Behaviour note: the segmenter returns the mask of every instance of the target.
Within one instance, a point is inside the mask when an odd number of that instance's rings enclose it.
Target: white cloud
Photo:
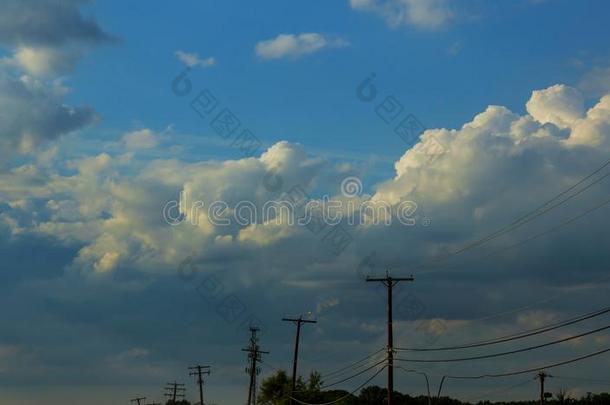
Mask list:
[[[353,9],[361,11],[372,12],[379,15],[386,20],[387,24],[392,27],[397,27],[401,25],[411,25],[418,28],[429,29],[437,29],[447,24],[453,18],[454,14],[450,8],[448,0],[350,0],[350,4]]]
[[[534,91],[531,98],[526,105],[528,113],[536,120],[541,123],[552,123],[561,128],[565,128],[570,126],[580,119],[584,117],[584,99],[581,93],[574,88],[563,85],[555,85],[543,90]]]
[[[47,47],[18,47],[12,57],[3,59],[3,63],[7,65],[17,67],[31,75],[40,77],[61,75],[71,72],[80,57],[80,53],[75,51],[68,51],[57,48]]]
[[[281,34],[274,38],[258,42],[255,47],[255,51],[257,56],[263,59],[298,58],[305,55],[317,52],[326,48],[334,48],[348,46],[349,44],[346,40],[339,38],[333,38],[317,33],[302,33],[297,35],[293,34]]]
[[[153,148],[157,146],[159,142],[158,136],[154,132],[149,129],[142,129],[128,133],[123,136],[123,141],[127,147],[127,148],[131,150],[136,149],[148,149]]]
[[[66,175],[47,167],[26,166],[0,178],[0,196],[10,203],[11,210],[3,213],[2,222],[21,234],[31,232],[52,236],[67,244],[81,246],[73,266],[91,272],[109,272],[125,266],[146,271],[166,271],[194,252],[201,255],[261,255],[278,262],[310,263],[310,267],[294,267],[292,275],[314,276],[311,266],[318,265],[321,272],[329,263],[329,258],[300,249],[316,238],[305,229],[271,221],[244,226],[217,226],[210,222],[205,211],[183,211],[189,221],[198,215],[194,225],[169,227],[161,218],[161,209],[167,201],[177,199],[181,190],[193,201],[201,201],[207,206],[215,200],[225,201],[231,210],[239,201],[248,200],[259,206],[277,195],[265,189],[264,180],[269,170],[276,170],[283,180],[282,192],[297,184],[306,189],[337,189],[338,185],[324,182],[342,175],[340,164],[329,165],[322,159],[308,155],[302,146],[279,141],[257,158],[221,161],[184,162],[162,159],[153,161],[130,175],[118,169],[133,163],[118,156],[103,154],[74,161],[68,166],[75,174]],[[521,213],[586,173],[592,168],[582,162],[602,162],[610,149],[610,97],[606,97],[580,118],[580,94],[563,85],[533,92],[527,107],[533,115],[518,115],[501,106],[491,106],[458,129],[431,129],[395,163],[396,176],[379,184],[372,198],[395,204],[405,200],[415,201],[439,228],[429,227],[425,236],[415,228],[357,225],[353,230],[358,236],[342,261],[373,248],[399,260],[407,260],[402,254],[424,258],[431,252],[442,251],[466,242]],[[125,143],[140,147],[153,145],[149,129],[125,135]],[[432,155],[426,143],[435,138],[445,149]],[[408,253],[399,246],[412,246]],[[36,210],[36,220],[27,219]],[[277,263],[269,268],[283,268]],[[45,209],[35,209],[41,203]]]
[[[213,57],[209,57],[202,59],[195,53],[190,53],[179,50],[175,52],[175,56],[183,63],[188,67],[201,67],[205,68],[214,66],[216,63],[216,59]]]
[[[533,115],[515,113],[502,106],[490,106],[459,127],[430,129],[395,163],[396,174],[376,186],[373,198],[393,202],[415,200],[424,214],[433,220],[431,226],[350,226],[354,241],[340,256],[324,253],[323,234],[315,235],[305,229],[267,223],[252,227],[211,225],[202,211],[199,225],[168,226],[161,218],[162,205],[184,191],[195,201],[224,200],[231,210],[239,201],[248,199],[259,205],[297,184],[312,192],[338,189],[341,178],[353,174],[343,162],[328,162],[309,154],[303,146],[279,141],[258,157],[231,160],[183,161],[175,159],[127,160],[111,152],[70,160],[52,159],[41,166],[29,161],[0,173],[0,233],[4,244],[43,238],[45,249],[64,248],[59,267],[72,260],[69,269],[89,274],[103,273],[107,283],[66,284],[66,289],[40,288],[46,281],[39,281],[30,288],[36,298],[46,290],[54,312],[59,302],[70,315],[69,320],[82,313],[74,303],[85,298],[91,310],[105,316],[90,319],[97,329],[115,327],[117,320],[140,320],[120,326],[124,336],[137,337],[119,349],[105,350],[101,358],[157,364],[159,348],[141,341],[143,325],[152,324],[147,317],[159,314],[151,297],[173,297],[199,285],[204,274],[218,274],[228,278],[226,285],[248,304],[249,312],[276,317],[278,310],[272,303],[290,298],[300,308],[318,307],[321,357],[349,343],[357,349],[370,342],[371,351],[382,346],[384,296],[362,281],[360,263],[369,252],[376,251],[377,271],[408,272],[416,264],[458,247],[506,224],[577,181],[606,159],[610,150],[610,97],[605,97],[586,112],[580,112],[580,94],[560,85],[534,92],[527,106]],[[581,307],[606,300],[605,289],[593,294],[594,287],[583,288],[578,280],[594,281],[596,272],[606,275],[609,261],[606,213],[600,211],[570,225],[569,231],[556,233],[486,262],[485,253],[449,263],[444,272],[417,271],[417,289],[401,289],[417,293],[431,310],[420,318],[431,322],[405,321],[404,295],[396,290],[397,342],[403,345],[429,345],[425,337],[441,338],[444,343],[486,338],[551,321],[572,316]],[[541,231],[608,198],[608,183],[602,183],[555,211],[553,219],[537,219],[535,228],[509,234],[491,250]],[[535,312],[477,324],[474,318],[501,309],[519,307],[561,290],[562,283],[587,296],[572,302],[567,297],[535,307]],[[201,277],[178,285],[171,276],[185,258],[192,255],[200,261]],[[115,286],[133,298],[138,287],[145,303],[115,307],[117,296],[107,294]],[[276,193],[265,189],[263,181],[270,168],[283,177],[283,188]],[[432,153],[425,143],[434,137],[444,147],[443,153]],[[144,129],[141,136],[125,136],[124,141],[149,142]],[[523,367],[521,358],[517,364],[501,363],[508,370]],[[203,336],[191,328],[180,336]],[[47,280],[50,266],[37,266]],[[24,286],[12,292],[23,301]],[[62,282],[80,281],[72,272]],[[559,357],[571,358],[571,345]],[[170,274],[170,277],[151,277],[147,273]],[[544,357],[530,360],[544,365]],[[126,367],[117,363],[114,374]],[[250,296],[263,288],[266,294]],[[136,307],[143,313],[128,313]]]

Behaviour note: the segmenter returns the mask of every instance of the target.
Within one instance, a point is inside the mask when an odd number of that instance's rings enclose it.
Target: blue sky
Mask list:
[[[576,61],[589,68],[606,59],[608,44],[605,40],[604,4],[576,8],[568,2],[551,3],[511,2],[468,2],[458,8],[461,19],[432,32],[408,27],[388,28],[383,20],[366,13],[355,12],[344,2],[311,2],[304,4],[267,3],[263,6],[226,3],[197,2],[178,10],[170,4],[136,5],[125,11],[120,3],[106,2],[88,6],[87,10],[97,16],[107,30],[121,38],[119,44],[98,49],[83,60],[69,82],[80,90],[72,95],[75,100],[93,103],[106,118],[104,125],[122,127],[147,116],[147,126],[164,127],[169,121],[186,131],[197,131],[201,126],[168,91],[168,84],[182,66],[172,55],[175,50],[182,49],[218,59],[217,67],[197,72],[198,81],[213,88],[258,131],[279,138],[298,131],[295,140],[311,143],[332,137],[338,144],[352,140],[355,128],[373,130],[369,116],[359,118],[361,109],[353,95],[354,86],[371,71],[377,72],[387,92],[398,96],[407,107],[435,126],[454,127],[493,102],[521,112],[532,88],[548,86],[560,82],[577,83],[582,75]],[[323,51],[300,60],[261,61],[253,50],[257,41],[285,33],[318,32],[339,35],[352,43],[343,49]]]
[[[95,106],[104,119],[95,129],[116,133],[128,128],[150,127],[159,130],[173,124],[177,134],[210,135],[207,127],[168,90],[172,79],[181,71],[182,65],[172,54],[178,49],[217,59],[216,67],[194,71],[197,86],[210,88],[268,145],[283,139],[325,150],[327,154],[347,154],[362,159],[364,154],[374,154],[387,163],[398,158],[404,145],[354,95],[354,88],[371,72],[377,73],[379,87],[386,95],[394,95],[428,127],[455,128],[490,104],[502,105],[521,113],[532,89],[546,87],[558,83],[578,84],[585,72],[608,61],[604,2],[576,8],[569,2],[472,2],[450,6],[454,15],[445,25],[434,29],[408,26],[388,27],[383,18],[354,10],[345,2],[316,2],[289,4],[272,2],[261,5],[197,2],[178,8],[171,4],[133,5],[127,10],[118,2],[101,2],[85,6],[84,12],[95,16],[107,31],[120,39],[118,43],[102,47],[84,57],[68,81],[76,90],[67,99]],[[254,52],[256,42],[284,33],[318,32],[343,38],[351,45],[338,49],[327,49],[300,59],[262,60]],[[214,156],[233,157],[224,147],[214,151]],[[379,170],[391,170],[390,166],[381,164]]]
[[[247,342],[246,320],[255,318],[265,327],[261,345],[270,350],[269,365],[289,368],[293,330],[279,319],[311,312],[320,322],[304,329],[301,372],[336,369],[384,346],[384,293],[361,281],[366,272],[416,273],[416,283],[397,289],[397,344],[436,346],[508,334],[575,316],[607,305],[608,207],[601,206],[566,225],[562,224],[608,199],[608,183],[602,179],[534,221],[438,266],[429,263],[515,220],[603,165],[610,150],[610,53],[607,2],[533,1],[372,0],[285,2],[186,1],[177,6],[166,2],[66,1],[62,8],[52,1],[7,1],[0,5],[0,233],[1,270],[0,385],[12,404],[34,404],[44,398],[51,404],[76,403],[93,392],[95,404],[114,404],[139,395],[158,400],[164,382],[177,379],[188,383],[189,396],[196,391],[185,370],[193,361],[212,364],[208,398],[221,405],[242,402],[247,381],[241,349]],[[235,211],[239,201],[251,201],[258,207],[291,191],[298,185],[316,201],[328,198],[362,206],[368,200],[391,205],[393,224],[343,224],[351,240],[338,251],[324,235],[279,220],[221,226],[210,215],[179,206],[184,222],[172,227],[163,217],[164,207],[186,194],[207,208],[219,200]],[[473,365],[434,365],[425,370],[434,375],[494,372],[554,362],[609,346],[610,338],[604,334],[536,354]],[[229,108],[246,128],[262,142],[249,156],[215,132],[210,123],[221,108]],[[515,379],[475,383],[451,382],[446,393],[465,399],[516,383]],[[210,90],[220,105],[210,117],[202,118],[188,104],[203,89]],[[397,121],[411,113],[428,129],[405,141],[393,131]],[[391,95],[402,107],[399,118],[387,125],[378,114],[381,102]],[[602,356],[563,372],[591,377],[610,363]],[[236,297],[244,309],[239,318],[230,320],[217,308],[226,297]],[[172,83],[190,65],[191,92],[182,98],[172,92]],[[395,387],[402,392],[423,393],[421,381],[400,373]],[[357,94],[358,86],[373,72],[376,100],[365,103]],[[406,203],[416,206],[411,223],[400,222],[396,210]],[[220,296],[202,294],[202,282],[219,281]],[[534,398],[535,387],[526,385],[513,391],[517,398]],[[187,264],[199,270],[193,278],[183,279],[176,272]],[[583,382],[568,387],[575,396],[595,389]],[[568,331],[576,333],[606,322],[597,319]],[[278,189],[268,187],[270,173],[283,179]],[[346,194],[346,180],[356,183],[356,195]],[[265,365],[263,377],[274,371]]]

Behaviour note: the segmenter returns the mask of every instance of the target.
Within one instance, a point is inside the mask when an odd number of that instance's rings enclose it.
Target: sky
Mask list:
[[[395,347],[441,347],[516,333],[578,316],[607,306],[609,253],[607,160],[610,149],[610,4],[604,1],[520,0],[511,1],[399,0],[138,2],[66,0],[3,0],[0,6],[0,391],[5,404],[118,404],[140,395],[159,402],[166,381],[185,382],[189,399],[196,399],[196,387],[186,368],[198,363],[212,366],[205,387],[206,401],[218,404],[244,403],[247,393],[246,354],[250,325],[260,327],[260,346],[266,350],[260,378],[291,367],[294,326],[280,319],[302,315],[318,322],[302,326],[299,370],[330,372],[385,348],[385,293],[381,284],[365,282],[365,275],[415,276],[415,282],[402,282],[394,289]],[[436,388],[442,376],[508,372],[567,360],[610,347],[610,334],[602,332],[526,353],[471,362],[402,364],[429,373]],[[535,398],[538,389],[531,373],[514,377],[447,381],[443,393],[463,399],[500,399],[508,388],[515,399]],[[610,366],[608,354],[555,369],[548,390],[568,389],[573,396],[609,389],[593,379]],[[543,343],[607,326],[603,315],[521,342],[448,354],[476,356]],[[339,220],[293,224],[290,212],[266,209],[269,202],[298,201],[335,209]],[[404,393],[425,394],[422,376],[397,370],[395,388]],[[440,358],[448,353],[422,355],[398,351],[400,358]],[[337,387],[351,392],[367,379],[362,376]],[[370,213],[350,221],[352,210]],[[370,383],[385,385],[384,372]]]

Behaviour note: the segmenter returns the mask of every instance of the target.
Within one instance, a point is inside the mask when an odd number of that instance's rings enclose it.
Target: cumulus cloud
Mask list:
[[[7,154],[11,151],[17,151],[21,153],[29,153],[42,142],[55,139],[61,135],[81,128],[95,121],[96,115],[90,107],[71,107],[62,103],[63,89],[57,88],[47,88],[44,84],[26,77],[19,79],[13,79],[0,73],[0,142],[3,154]]]
[[[448,0],[350,0],[350,4],[353,9],[361,11],[372,12],[379,15],[384,18],[388,25],[394,28],[403,25],[411,25],[418,28],[427,29],[437,29],[445,25],[451,20],[454,15],[449,5]]]
[[[606,274],[610,261],[605,215],[601,210],[570,224],[569,232],[556,232],[496,257],[486,258],[487,254],[549,228],[608,198],[608,184],[602,182],[545,216],[467,256],[455,259],[447,266],[418,267],[508,223],[579,180],[607,159],[610,148],[610,97],[604,97],[587,111],[581,112],[579,92],[560,86],[534,91],[528,103],[528,114],[519,114],[501,106],[489,106],[460,127],[428,129],[396,162],[394,175],[374,187],[371,199],[396,205],[405,200],[416,201],[419,213],[432,219],[431,225],[357,225],[346,227],[354,240],[339,256],[328,252],[323,236],[281,221],[222,226],[211,222],[206,210],[189,210],[187,201],[226,201],[228,215],[245,199],[258,206],[300,185],[316,199],[339,188],[336,179],[346,175],[345,165],[310,155],[304,146],[282,141],[271,146],[259,156],[233,160],[187,161],[163,158],[133,162],[111,152],[43,165],[27,162],[0,174],[0,247],[40,238],[50,252],[63,248],[62,265],[68,269],[62,283],[77,283],[75,273],[91,276],[77,288],[69,284],[59,289],[57,283],[31,285],[29,294],[49,294],[39,299],[47,305],[61,303],[70,320],[83,318],[73,293],[104,308],[91,324],[132,337],[122,348],[96,354],[98,358],[134,360],[153,362],[164,349],[143,337],[143,329],[160,327],[153,320],[176,303],[176,296],[184,297],[188,328],[197,328],[199,316],[212,323],[217,317],[214,304],[203,312],[200,305],[209,305],[195,290],[204,276],[217,275],[255,314],[269,314],[270,323],[282,316],[274,302],[287,301],[295,308],[316,310],[319,320],[316,344],[321,357],[315,364],[333,364],[327,354],[337,352],[338,340],[347,357],[365,346],[372,351],[383,346],[383,307],[386,293],[362,282],[364,274],[380,274],[388,268],[399,274],[416,268],[417,289],[396,289],[396,344],[429,345],[432,338],[449,344],[507,333],[584,313],[607,300],[607,292],[591,281]],[[477,323],[479,317],[538,301],[540,296],[562,298],[534,306],[531,310]],[[179,199],[185,221],[177,226],[169,226],[161,217],[164,203]],[[201,336],[214,341],[223,339],[213,327],[205,331],[190,329],[178,337],[196,346]],[[563,347],[557,358],[566,358],[605,343],[587,339],[585,345]],[[200,278],[186,281],[174,275],[188,257]],[[501,364],[511,370],[541,363],[544,358],[527,358]],[[148,143],[147,129],[126,134],[123,142]],[[264,183],[269,176],[281,178],[278,190]],[[431,151],[426,144],[434,138],[444,149]],[[173,323],[165,334],[164,345],[175,336]],[[115,295],[114,288],[124,288],[121,301]],[[48,266],[40,266],[41,272],[50,278]],[[139,297],[130,307],[123,300]],[[411,314],[422,307],[416,321]],[[241,335],[232,333],[230,339],[241,339]],[[421,302],[412,296],[416,290]]]
[[[326,48],[334,48],[348,46],[348,42],[341,38],[334,38],[318,33],[302,33],[297,35],[293,34],[281,34],[274,38],[258,42],[255,47],[255,51],[257,56],[263,59],[298,58],[308,54],[314,53]]]
[[[216,59],[213,57],[209,57],[201,59],[196,53],[190,53],[179,50],[175,52],[175,56],[187,67],[196,67],[198,66],[204,68],[211,67],[216,64]]]
[[[70,73],[73,69],[80,57],[79,51],[69,51],[57,48],[47,47],[31,47],[23,46],[16,49],[14,55],[3,59],[4,64],[11,66],[17,67],[31,75],[40,77],[55,76]]]
[[[101,29],[94,20],[84,17],[78,8],[87,1],[81,0],[70,0],[59,2],[51,0],[5,0],[0,3],[0,42],[11,45],[37,45],[56,46],[78,41],[78,42],[99,43],[111,41],[112,37]]]
[[[566,128],[573,124],[584,116],[584,99],[581,93],[577,89],[563,85],[555,85],[543,90],[534,91],[531,98],[526,105],[528,113],[536,120],[541,123],[551,123],[561,128]]]
[[[69,167],[77,172],[69,177],[48,174],[45,168],[24,168],[12,175],[29,185],[12,186],[11,213],[21,212],[17,217],[4,213],[6,225],[19,224],[19,233],[28,232],[28,221],[21,218],[23,202],[36,195],[52,199],[53,204],[45,204],[46,220],[39,216],[33,232],[51,235],[68,243],[83,244],[74,262],[78,268],[107,273],[123,266],[158,271],[196,251],[206,256],[218,251],[240,255],[279,249],[293,249],[314,237],[305,229],[297,228],[283,220],[241,225],[220,226],[211,222],[206,210],[187,210],[181,201],[181,212],[192,225],[170,227],[161,218],[161,209],[166,202],[184,195],[191,201],[201,201],[206,207],[218,200],[226,202],[229,215],[240,201],[249,200],[260,206],[278,194],[266,189],[264,179],[271,173],[281,176],[283,193],[296,184],[310,191],[316,188],[338,189],[324,182],[339,175],[340,165],[328,165],[325,160],[311,156],[299,145],[279,141],[259,157],[215,162],[185,162],[161,159],[150,162],[138,173],[127,177],[117,168],[130,163],[119,156],[103,154],[71,162]],[[365,249],[377,249],[402,261],[400,245],[421,246],[410,254],[425,259],[429,252],[450,250],[520,213],[586,173],[592,167],[583,163],[603,161],[610,145],[610,97],[605,97],[585,113],[581,113],[582,97],[576,90],[562,86],[553,86],[547,89],[534,91],[527,105],[531,115],[519,115],[501,106],[491,106],[458,129],[430,129],[395,164],[395,177],[377,185],[371,200],[386,202],[394,206],[406,200],[414,201],[439,226],[439,234],[432,228],[425,233],[419,228],[363,224],[352,229],[359,236],[345,257]],[[124,135],[123,141],[131,148],[152,148],[157,139],[150,130],[144,129]],[[431,151],[427,145],[432,139],[440,143],[444,149]],[[290,259],[303,255],[304,262],[316,258],[291,250]],[[440,229],[446,226],[456,230],[448,235]],[[45,186],[32,188],[34,179]],[[594,188],[589,195],[595,197],[600,190]],[[282,254],[275,260],[289,260]]]

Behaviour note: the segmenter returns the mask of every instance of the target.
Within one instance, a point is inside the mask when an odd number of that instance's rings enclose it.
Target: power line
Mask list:
[[[486,398],[490,397],[489,396],[501,393],[509,392],[516,388],[520,387],[527,384],[531,383],[531,378],[512,385],[489,391],[480,396],[469,398],[464,401],[467,402],[474,402]]]
[[[379,369],[375,374],[355,389],[349,393],[335,400],[329,402],[321,403],[309,403],[301,401],[293,397],[290,399],[302,405],[329,405],[334,404],[343,400],[344,399],[349,397],[353,395],[376,377],[388,366],[385,365]]]
[[[543,366],[535,367],[523,370],[501,373],[489,374],[485,374],[473,376],[463,376],[447,375],[443,376],[440,383],[437,397],[439,397],[445,380],[448,379],[471,379],[494,378],[506,377],[524,374],[551,368],[558,367],[564,365],[569,364],[590,358],[603,354],[610,351],[610,347],[596,352],[571,359]]]
[[[536,328],[508,335],[487,340],[479,341],[461,345],[436,348],[396,348],[397,351],[414,351],[418,352],[441,351],[445,351],[479,347],[502,343],[525,338],[544,333],[581,322],[604,314],[610,312],[610,307],[606,307],[599,310],[562,321]]]
[[[352,368],[359,368],[354,366],[365,362],[379,353],[386,350],[386,348],[381,348],[375,352],[355,362],[334,371],[325,374],[320,377],[325,378],[327,378],[334,375],[339,374],[339,375],[344,373],[343,372],[348,370]]]
[[[510,245],[488,252],[480,258],[487,258],[506,251],[520,246],[556,231],[578,220],[610,203],[610,199],[608,199],[599,204],[594,206],[575,216],[571,217],[555,226],[544,231]],[[455,264],[449,267],[445,266],[441,266],[433,270],[426,270],[425,272],[416,274],[417,276],[422,275],[427,275],[441,271],[453,269],[460,267],[460,264]],[[421,269],[423,266],[419,266]],[[541,302],[547,302],[545,300]]]
[[[530,368],[530,369],[512,372],[495,374],[488,374],[477,376],[446,376],[447,378],[460,379],[475,379],[489,377],[493,378],[497,377],[501,377],[510,376],[528,373],[544,369],[556,367],[563,365],[568,364],[589,358],[608,352],[610,348],[608,348],[589,354],[565,361],[560,362],[549,365],[538,367]]]
[[[541,237],[549,234],[573,222],[610,203],[610,199],[598,205],[594,206],[583,212],[563,222],[552,228],[521,241],[489,253],[483,256],[485,258],[525,244]],[[473,321],[480,321],[492,319],[504,316],[510,314],[520,312],[542,304],[550,302],[563,296],[566,294],[556,294],[556,295],[534,302],[525,306],[520,307],[472,320]],[[430,273],[439,271],[458,268],[460,265],[454,265],[452,266],[439,269],[418,274],[419,275],[429,275]],[[610,275],[606,275],[593,281],[595,283],[599,283],[609,279]],[[433,351],[438,349],[429,349]]]
[[[490,238],[485,238],[484,240],[465,246],[452,254],[458,254],[477,246],[481,245],[489,241],[505,234],[517,228],[530,222],[534,219],[559,206],[566,202],[572,198],[579,195],[591,187],[607,177],[610,176],[610,171],[603,176],[599,178],[592,183],[586,186],[580,190],[557,203],[549,207],[522,221],[517,224],[510,226],[510,229],[507,229],[496,235]]]
[[[438,257],[429,261],[431,263],[444,261],[452,257],[460,254],[471,249],[484,244],[516,229],[528,223],[577,196],[581,194],[610,175],[610,172],[607,173],[558,202],[552,205],[551,204],[583,183],[601,171],[610,164],[610,160],[607,160],[604,164],[568,188],[564,190],[533,210],[518,218],[509,224],[504,226],[499,229],[460,248],[443,256]],[[425,262],[416,268],[419,269],[428,267]]]
[[[572,223],[610,203],[610,198],[601,203],[588,209],[585,211],[547,230],[537,234],[529,238],[520,241],[516,243],[491,252],[483,256],[483,258],[489,257],[520,246],[539,238],[547,235],[559,229]],[[491,319],[518,312],[531,308],[538,305],[552,301],[564,295],[565,294],[557,294],[557,295],[534,302],[525,306],[502,312],[476,319],[473,321],[479,321]],[[457,268],[460,265],[455,265],[419,274],[417,275],[427,275],[433,272]],[[598,283],[607,280],[610,276],[605,276],[593,281]],[[429,349],[432,350],[441,350],[439,349]]]
[[[490,255],[505,252],[503,251],[509,250],[527,243],[553,232],[597,210],[610,203],[610,198],[600,204],[590,208],[583,212],[547,230],[537,234],[529,238],[520,241],[516,243],[492,252]]]
[[[609,385],[610,387],[610,381],[608,380],[594,379],[591,378],[577,377],[561,376],[555,375],[553,376],[558,379],[578,381],[592,383],[592,384]]]
[[[430,387],[428,374],[425,372],[412,369],[407,369],[401,366],[396,366],[396,367],[404,372],[409,373],[414,373],[422,375],[425,377],[428,399],[428,405],[431,405],[432,401],[431,400]]]
[[[380,361],[355,374],[346,378],[340,380],[329,384],[321,385],[321,388],[326,388],[340,384],[356,377],[361,375],[367,371],[374,368],[383,363],[386,362],[387,358],[385,358]]]
[[[261,359],[262,360],[259,360],[260,363],[270,368],[275,371],[283,371],[283,370],[268,363]]]
[[[324,385],[323,381],[320,388],[326,388],[326,387],[338,384],[341,382],[346,381],[359,375],[384,362],[388,358],[384,357],[382,360],[378,360],[373,364],[368,363],[363,363],[355,367],[347,366],[342,368],[341,372],[335,373],[335,376],[338,377],[347,373],[348,371],[355,372],[363,367],[369,366],[368,368],[348,377],[341,381],[335,383]],[[353,364],[359,363],[366,360],[371,359],[375,355],[386,350],[383,348]],[[322,381],[329,377],[327,375],[320,375],[320,378]],[[294,391],[297,392],[303,392],[301,391]]]
[[[551,228],[510,245],[488,252],[480,257],[482,258],[487,258],[504,252],[520,246],[556,231],[578,220],[610,203],[610,198],[597,205],[593,206],[581,213],[566,220]],[[418,273],[415,275],[427,275],[441,271],[458,268],[461,264],[455,264],[449,267],[443,266],[434,270],[427,270],[423,273]],[[549,300],[543,300],[540,302],[545,302]]]
[[[398,358],[395,360],[415,363],[440,363],[455,362],[476,360],[499,357],[524,352],[534,350],[539,348],[546,347],[572,340],[593,334],[610,328],[610,325],[576,335],[529,347],[503,352],[491,354],[476,356],[459,358],[445,359],[402,359]]]

